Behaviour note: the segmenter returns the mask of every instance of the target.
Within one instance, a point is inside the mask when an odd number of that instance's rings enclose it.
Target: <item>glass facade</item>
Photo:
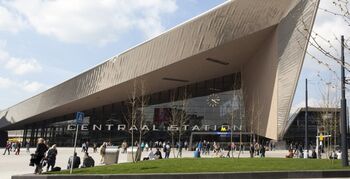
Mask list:
[[[246,131],[246,126],[244,110],[244,102],[241,87],[241,76],[240,72],[229,75],[167,90],[148,95],[143,104],[133,108],[129,100],[98,107],[84,111],[85,115],[84,122],[79,128],[78,142],[88,141],[99,144],[106,141],[119,145],[123,140],[130,141],[131,130],[137,138],[142,130],[143,141],[169,140],[171,134],[178,136],[179,131],[181,131],[181,140],[188,140],[192,132],[223,132],[221,131],[230,132]],[[55,143],[59,146],[69,146],[73,145],[75,126],[73,123],[74,114],[70,114],[47,120],[43,123],[33,124],[27,127],[24,133],[24,139],[34,144],[37,138],[42,137],[46,138],[51,143]],[[132,111],[134,111],[136,122],[134,127],[131,123]],[[143,119],[142,126],[139,122]]]

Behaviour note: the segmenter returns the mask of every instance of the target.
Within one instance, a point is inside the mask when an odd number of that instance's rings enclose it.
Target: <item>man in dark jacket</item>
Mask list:
[[[72,165],[71,165],[73,160],[74,163],[73,164],[73,169],[75,168],[79,168],[79,166],[81,162],[79,155],[78,157],[76,152],[75,151],[74,156],[71,156],[68,161],[67,169],[70,169]],[[73,159],[74,157],[74,161]]]

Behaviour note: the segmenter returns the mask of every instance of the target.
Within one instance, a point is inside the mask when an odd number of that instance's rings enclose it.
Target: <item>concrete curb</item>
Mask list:
[[[226,173],[207,173],[177,174],[172,174],[174,173],[166,174],[128,174],[106,175],[102,174],[80,175],[22,175],[12,176],[12,179],[151,179],[149,178],[156,179],[209,179],[213,178],[218,179],[239,178],[250,179],[261,179],[284,178],[329,178],[346,177],[350,177],[350,170],[336,170],[334,171],[308,171],[286,172],[258,172]]]

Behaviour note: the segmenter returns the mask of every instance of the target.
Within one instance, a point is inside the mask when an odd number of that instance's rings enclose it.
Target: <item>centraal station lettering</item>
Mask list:
[[[155,125],[149,126],[144,124],[141,128],[136,126],[137,125],[131,125],[133,126],[129,127],[128,128],[126,124],[120,124],[116,125],[112,124],[104,124],[106,125],[98,124],[81,124],[83,125],[79,125],[79,129],[83,131],[90,131],[88,130],[99,131],[105,130],[109,131],[113,130],[122,131],[140,131],[138,130],[145,131],[179,131],[180,129],[183,131],[215,131],[219,130],[224,131],[228,131],[230,128],[231,130],[230,125],[202,125],[201,127],[197,125],[189,126],[191,125],[184,125],[180,126],[176,125],[170,125],[166,127],[158,127]],[[72,131],[76,130],[76,124],[70,124],[66,127],[68,131]],[[232,130],[235,131],[240,131],[242,130],[242,126],[233,125]]]

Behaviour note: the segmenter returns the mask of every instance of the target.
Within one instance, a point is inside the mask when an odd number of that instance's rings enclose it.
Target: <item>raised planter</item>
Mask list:
[[[209,179],[213,178],[218,179],[239,178],[250,179],[260,179],[283,178],[327,178],[346,177],[350,177],[350,170],[342,170],[340,171],[309,171],[287,172],[258,172],[226,173],[204,173],[182,174],[181,173],[175,174],[130,174],[108,175],[97,174],[83,175],[26,175],[22,175],[12,176],[12,179],[151,179],[149,178],[156,179]]]

